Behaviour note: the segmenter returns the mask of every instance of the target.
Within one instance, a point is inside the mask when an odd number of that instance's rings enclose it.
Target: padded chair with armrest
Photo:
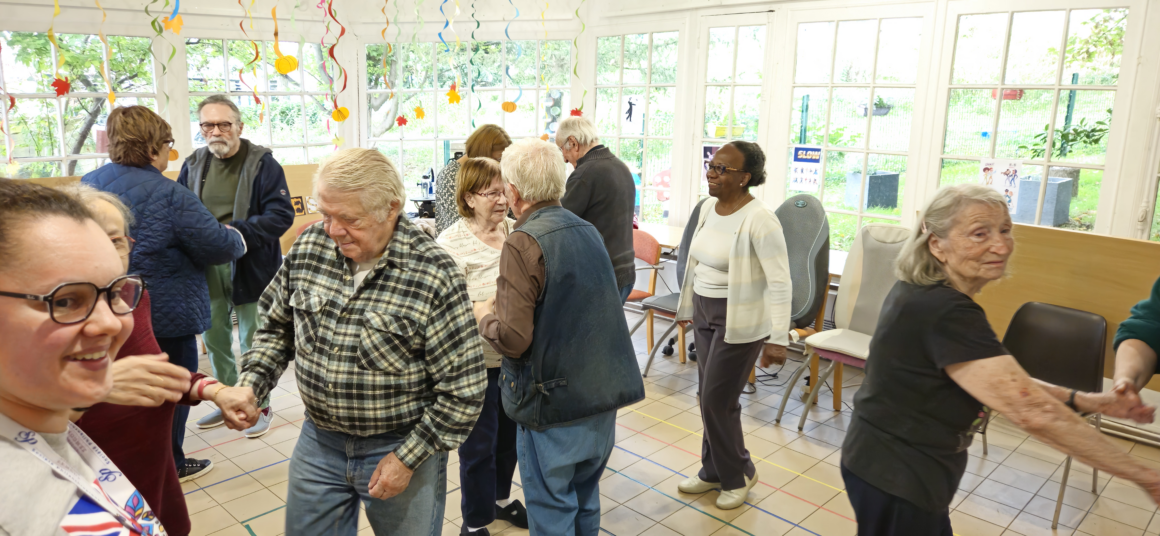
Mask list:
[[[647,270],[651,272],[647,291],[633,288],[626,302],[641,302],[656,295],[656,288],[659,271],[664,268],[660,266],[661,254],[661,247],[657,239],[647,232],[637,229],[633,229],[633,243],[635,258],[647,263],[647,266],[636,267],[637,271]],[[646,309],[642,317],[630,330],[630,335],[634,333],[642,324],[646,326],[647,350],[651,352],[654,344],[654,310]],[[684,357],[682,352],[682,363]]]
[[[699,216],[704,200],[700,200],[697,204],[690,215],[683,232],[681,241],[677,251],[676,274],[677,291],[665,295],[647,298],[641,302],[642,308],[658,315],[672,320],[670,326],[661,334],[660,339],[665,340],[674,330],[678,332],[677,336],[680,356],[680,363],[686,363],[686,332],[689,328],[680,329],[675,317],[680,303],[680,288],[682,284],[688,257],[688,251],[691,244],[692,236],[699,220]],[[648,360],[642,376],[647,377],[656,353],[662,345],[657,344],[650,350]]]
[[[1023,305],[1014,315],[1003,339],[1003,344],[1031,377],[1066,388],[1089,392],[1101,392],[1103,386],[1107,322],[1102,316],[1087,312],[1038,302],[1030,302]],[[1068,455],[1064,467],[1052,527],[1057,528],[1062,502],[1067,485],[1072,458]],[[1092,469],[1092,493],[1098,493],[1098,470]],[[1098,431],[1100,425],[1100,415],[1091,416]],[[986,448],[986,424],[981,434]]]
[[[835,329],[819,332],[806,338],[804,342],[811,362],[820,357],[831,361],[830,365],[819,374],[817,384],[813,385],[799,421],[798,429],[802,431],[809,410],[816,401],[822,384],[833,374],[835,382],[833,390],[835,411],[841,410],[841,386],[843,365],[849,365],[864,369],[873,332],[875,331],[884,300],[897,281],[894,271],[894,263],[910,232],[906,227],[888,224],[868,224],[859,229],[847,258],[834,307]],[[787,383],[775,422],[780,422],[794,388],[807,366],[801,366]]]
[[[786,200],[776,209],[775,213],[783,229],[788,255],[792,289],[790,334],[793,341],[808,337],[817,331],[808,327],[813,322],[819,331],[823,322],[825,305],[828,293],[829,277],[829,232],[828,219],[820,201],[809,194],[799,194]],[[749,378],[750,387],[755,387],[756,374],[754,370]]]

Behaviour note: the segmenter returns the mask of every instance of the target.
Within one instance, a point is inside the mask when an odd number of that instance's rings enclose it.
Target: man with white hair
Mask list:
[[[636,195],[633,175],[629,168],[608,149],[599,143],[598,133],[591,121],[581,116],[573,116],[565,119],[559,124],[555,140],[566,161],[576,168],[566,182],[566,191],[561,200],[562,206],[596,227],[602,238],[616,275],[616,285],[620,292],[622,304],[628,299],[636,279],[632,230]]]
[[[214,94],[198,104],[199,126],[208,146],[196,150],[183,164],[178,182],[191,190],[220,222],[235,227],[244,236],[247,252],[234,262],[206,267],[206,277],[210,299],[210,327],[202,336],[214,375],[225,386],[236,386],[238,375],[233,347],[233,325],[231,313],[237,318],[239,346],[243,354],[250,349],[258,321],[257,302],[281,264],[280,238],[293,224],[294,214],[283,169],[275,159],[272,151],[241,137],[244,128],[239,109],[229,97]],[[268,400],[263,400],[262,414],[252,428],[245,431],[246,438],[258,438],[269,430],[272,417]],[[214,410],[196,422],[199,428],[208,429],[223,425],[221,410]]]
[[[267,396],[293,359],[299,391],[306,407],[306,417],[290,464],[286,517],[287,536],[354,535],[358,527],[359,502],[365,503],[367,518],[375,533],[423,536],[442,534],[448,452],[457,448],[469,434],[481,410],[487,383],[483,355],[464,278],[451,256],[402,214],[406,193],[395,166],[377,150],[354,148],[336,152],[319,166],[314,179],[314,196],[324,220],[302,232],[258,305],[262,321],[251,350],[242,356],[238,387],[224,389],[217,397],[229,427],[236,430],[252,424],[258,413],[253,401]]]
[[[558,148],[537,139],[523,139],[505,149],[501,163],[504,177],[509,181],[509,203],[518,220],[502,248],[496,297],[474,305],[482,336],[504,357],[499,382],[504,411],[518,424],[517,450],[531,533],[539,535],[597,535],[600,523],[599,483],[613,446],[616,410],[644,399],[644,389],[616,287],[614,272],[596,228],[561,206],[559,199],[564,193],[565,163]]]

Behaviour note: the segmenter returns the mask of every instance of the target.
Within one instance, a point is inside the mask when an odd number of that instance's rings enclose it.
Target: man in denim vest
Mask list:
[[[565,188],[565,163],[558,147],[537,139],[523,139],[505,149],[502,162],[504,177],[510,182],[509,201],[517,218],[516,229],[503,245],[496,298],[475,304],[475,314],[484,338],[505,357],[501,368],[500,389],[504,409],[518,425],[517,450],[532,535],[597,535],[600,523],[599,483],[613,446],[616,409],[644,399],[644,388],[622,308],[613,266],[597,229],[560,205]]]

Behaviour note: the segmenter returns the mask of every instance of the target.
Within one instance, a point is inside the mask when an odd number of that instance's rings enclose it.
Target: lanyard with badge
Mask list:
[[[70,509],[61,524],[69,533],[84,527],[101,527],[107,530],[112,526],[121,525],[121,534],[150,536],[164,536],[166,532],[143,497],[98,446],[74,424],[68,424],[67,441],[97,475],[95,480],[88,482],[54,451],[39,434],[20,425],[5,415],[0,414],[0,435],[12,440],[38,459],[50,466],[54,472],[71,482],[84,494]],[[87,504],[86,499],[100,508],[99,511]]]

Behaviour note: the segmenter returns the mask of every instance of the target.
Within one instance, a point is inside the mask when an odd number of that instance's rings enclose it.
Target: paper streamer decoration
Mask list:
[[[177,52],[177,47],[163,36],[167,26],[161,20],[161,15],[153,15],[150,11],[150,7],[159,0],[151,0],[144,8],[147,17],[151,17],[150,24],[156,36],[161,38],[170,44],[171,50],[168,57],[162,64],[162,76],[166,75],[170,64],[174,58]],[[168,108],[170,100],[167,90],[162,89],[162,93],[165,98],[165,105],[162,111]],[[160,58],[156,57],[153,47],[149,47],[150,55],[160,62]],[[169,7],[169,0],[165,0],[162,9]]]
[[[544,8],[541,12],[541,24],[545,35],[544,42],[540,43],[540,48],[541,52],[540,59],[540,71],[541,83],[550,91],[550,85],[546,80],[543,65],[546,58],[546,53],[544,49],[544,45],[548,39],[548,33],[546,27],[546,22],[545,15],[550,6],[546,0]]]
[[[54,67],[54,81],[51,85],[55,90],[57,96],[63,96],[69,92],[70,86],[68,77],[60,79],[59,69],[64,65],[65,61],[64,54],[59,45],[54,30],[55,18],[60,15],[61,11],[58,0],[54,0],[54,10],[47,36],[57,54],[58,60]]]
[[[103,45],[104,53],[105,57],[111,57],[109,44],[103,30],[103,26],[107,17],[106,13],[98,0],[95,0],[95,4],[102,13],[102,20],[99,29],[99,38]],[[108,90],[107,99],[110,107],[114,104],[116,98],[112,82],[108,74],[106,63],[102,61],[100,72],[107,85]]]
[[[338,122],[342,122],[346,120],[349,116],[349,111],[347,107],[338,107],[332,112],[331,116],[334,121]]]
[[[456,77],[452,87],[454,88],[460,81],[456,56],[461,45],[461,41],[454,29],[454,17],[460,13],[459,0],[455,0],[455,12],[450,16],[444,11],[444,7],[448,2],[448,0],[443,0],[440,6],[440,12],[445,18],[445,23],[443,27],[437,35],[440,41],[444,46],[449,58],[449,64]],[[456,45],[454,53],[446,41],[443,36],[443,31],[448,29],[449,27],[455,36]],[[449,101],[449,103],[454,103],[458,101]]]
[[[420,120],[425,118],[425,110],[420,106],[416,106],[413,110],[416,120]]]
[[[164,29],[168,29],[179,35],[184,21],[179,13],[180,4],[180,0],[175,0],[174,8],[172,12],[169,16],[162,19],[163,27]]]
[[[396,121],[397,125],[401,127],[406,126],[408,122],[405,116],[401,115],[399,115],[396,119]]]
[[[575,11],[575,15],[577,19],[581,24],[581,30],[573,40],[573,44],[575,52],[573,68],[572,72],[574,76],[581,84],[583,91],[579,107],[572,109],[571,116],[582,116],[587,90],[582,78],[578,74],[578,58],[580,51],[578,44],[579,37],[585,31],[586,26],[583,20],[580,16],[580,8],[586,0],[581,0]]]
[[[471,6],[471,17],[475,22],[475,28],[473,28],[470,35],[472,42],[472,52],[469,61],[471,76],[471,93],[475,95],[476,82],[480,75],[481,71],[475,64],[475,58],[478,53],[477,40],[476,42],[475,31],[481,27],[480,21],[476,17],[475,0],[473,0]],[[482,103],[478,96],[475,99],[477,104],[476,113],[472,114],[471,124],[473,129],[476,128],[475,118],[482,109]]]
[[[457,84],[452,84],[449,91],[446,94],[449,100],[449,104],[456,104],[461,102],[461,97],[457,91]]]
[[[328,55],[337,67],[343,78],[343,84],[341,90],[333,94],[333,105],[335,112],[331,114],[333,119],[338,122],[344,121],[350,115],[345,107],[339,107],[337,103],[337,96],[346,90],[348,81],[347,77],[347,73],[336,58],[334,50],[337,45],[346,32],[345,26],[337,20],[333,5],[333,0],[329,0],[327,6],[327,13],[335,23],[340,26],[340,32],[335,41],[329,48]]]
[[[274,24],[274,39],[273,46],[277,58],[274,64],[276,71],[283,75],[287,75],[298,68],[298,61],[296,57],[283,54],[280,49],[279,42],[279,32],[275,6],[271,12]]]
[[[385,43],[384,51],[381,58],[382,62],[383,76],[384,84],[386,88],[390,93],[388,98],[394,98],[394,93],[391,85],[390,76],[387,64],[387,59],[389,55],[393,53],[393,46],[387,39],[385,35],[389,28],[390,24],[390,19],[386,12],[386,8],[390,0],[384,0],[384,6],[381,10],[385,20],[385,25],[381,33],[381,36]],[[397,11],[397,2],[396,9]]]
[[[418,44],[417,35],[422,29],[425,23],[425,22],[421,14],[421,7],[423,3],[423,0],[416,0],[414,7],[415,14],[419,24],[414,28],[411,40],[412,44]]]
[[[516,85],[518,89],[518,94],[514,100],[504,102],[501,106],[503,111],[510,113],[516,111],[516,105],[522,96],[522,85],[518,84],[510,74],[510,66],[522,57],[522,47],[516,42],[517,52],[516,57],[505,65],[505,73],[509,81]],[[513,1],[509,0],[509,3],[516,11],[515,17],[507,22],[504,32],[509,44],[513,43],[509,31],[511,22],[519,17],[519,9],[515,6]]]

